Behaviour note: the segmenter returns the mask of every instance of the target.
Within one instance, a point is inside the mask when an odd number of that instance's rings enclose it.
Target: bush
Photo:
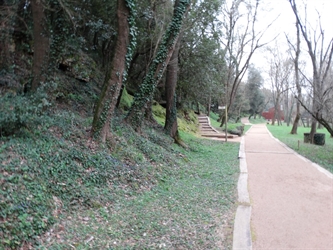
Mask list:
[[[6,136],[11,135],[23,128],[30,130],[37,127],[39,125],[44,123],[47,119],[45,115],[47,108],[51,106],[51,102],[48,93],[52,91],[56,88],[56,84],[53,82],[49,83],[41,86],[35,93],[27,94],[18,94],[9,92],[4,95],[0,97],[0,104],[1,102],[0,111],[0,136]]]

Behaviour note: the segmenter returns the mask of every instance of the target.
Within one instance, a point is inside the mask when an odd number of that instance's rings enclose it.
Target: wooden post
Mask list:
[[[227,127],[228,119],[227,104],[225,107],[225,120],[226,118],[225,123],[225,142],[227,142],[228,141],[227,136],[227,131],[228,125]]]

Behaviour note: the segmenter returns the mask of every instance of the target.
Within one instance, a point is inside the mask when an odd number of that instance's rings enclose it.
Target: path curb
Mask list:
[[[251,216],[251,208],[249,195],[248,190],[248,175],[246,159],[245,150],[245,142],[243,136],[240,145],[239,153],[240,167],[240,174],[237,186],[238,192],[238,201],[240,205],[237,208],[234,224],[233,237],[233,250],[251,250],[252,248],[251,228],[250,224]]]
[[[233,250],[247,250],[252,249],[252,244],[250,226],[251,210],[251,206],[247,206],[239,205],[236,212],[234,227],[233,240]]]

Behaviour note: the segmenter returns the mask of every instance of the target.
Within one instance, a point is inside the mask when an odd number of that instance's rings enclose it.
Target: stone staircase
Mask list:
[[[205,115],[198,115],[199,127],[199,129],[201,136],[205,137],[214,138],[224,138],[226,137],[225,133],[221,133],[215,129],[211,126],[209,117]],[[227,138],[233,138],[237,136],[233,135],[227,134]]]

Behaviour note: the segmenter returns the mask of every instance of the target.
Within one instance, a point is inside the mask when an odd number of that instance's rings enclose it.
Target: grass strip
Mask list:
[[[285,124],[281,126],[277,126],[267,125],[267,127],[274,137],[275,137],[284,143],[289,147],[294,150],[301,155],[307,158],[323,167],[329,171],[333,173],[333,140],[330,136],[326,129],[318,129],[316,133],[325,133],[325,145],[321,146],[307,143],[304,143],[304,133],[309,133],[311,128],[303,127],[298,127],[297,134],[293,135],[290,132],[292,127]]]

